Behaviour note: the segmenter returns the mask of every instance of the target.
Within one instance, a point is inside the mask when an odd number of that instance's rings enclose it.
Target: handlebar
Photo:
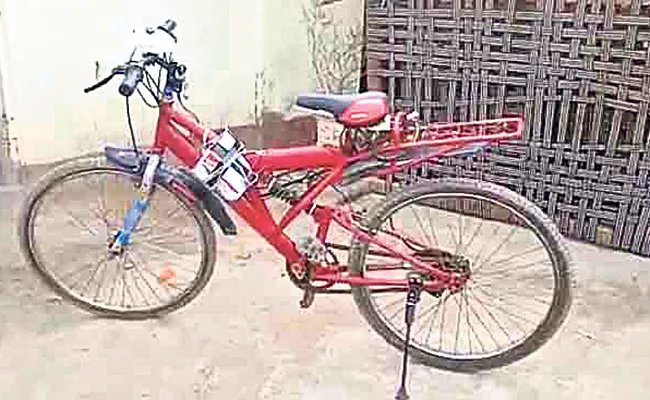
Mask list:
[[[110,75],[94,84],[91,86],[84,89],[84,93],[88,93],[97,89],[109,83],[116,74],[115,72],[114,72],[110,74]]]
[[[104,78],[91,86],[84,89],[84,93],[88,93],[92,91],[96,90],[110,82],[115,76],[123,74],[124,78],[118,89],[120,94],[126,97],[131,96],[135,91],[138,84],[143,80],[143,68],[150,63],[163,62],[157,57],[153,57],[139,64],[128,64],[125,66],[121,66],[114,68],[110,75]],[[176,43],[177,39],[173,32],[178,24],[171,19],[166,21],[161,25],[156,28],[168,34]],[[147,29],[147,33],[151,34],[155,31],[152,29]]]
[[[91,86],[84,89],[84,93],[88,93],[92,91],[96,90],[103,86],[107,84],[117,75],[124,74],[125,68],[124,66],[120,66],[113,69],[110,75],[97,82]]]

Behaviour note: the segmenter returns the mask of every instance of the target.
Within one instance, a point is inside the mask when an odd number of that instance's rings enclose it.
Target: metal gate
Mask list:
[[[648,107],[650,100],[650,21],[647,0],[561,0],[518,1],[514,0],[367,0],[367,49],[368,88],[385,90],[395,109],[417,109],[426,121],[463,121],[517,114],[525,116],[526,126],[523,140],[496,147],[486,155],[465,160],[451,159],[418,172],[417,177],[424,179],[439,176],[465,176],[498,183],[516,190],[535,202],[556,221],[564,235],[650,256],[650,199],[648,173],[650,169]]]

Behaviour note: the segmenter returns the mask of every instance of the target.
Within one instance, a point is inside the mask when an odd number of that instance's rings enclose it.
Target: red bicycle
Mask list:
[[[485,151],[487,144],[519,138],[524,124],[519,117],[467,123],[419,124],[416,114],[389,113],[385,93],[371,92],[353,96],[314,94],[299,97],[296,104],[304,110],[329,113],[343,126],[339,146],[309,146],[248,151],[229,128],[211,130],[182,104],[186,67],[172,59],[170,53],[148,46],[133,53],[131,60],[85,92],[97,89],[116,75],[125,75],[118,91],[126,98],[133,148],[107,147],[102,155],[68,162],[47,173],[27,197],[20,222],[20,243],[27,260],[53,290],[82,308],[105,316],[132,319],[160,316],[186,305],[204,288],[212,274],[216,258],[214,221],[225,235],[236,235],[236,227],[227,210],[232,210],[286,259],[286,273],[304,294],[301,306],[310,306],[316,294],[351,293],[363,317],[386,341],[429,365],[455,371],[474,371],[507,365],[534,352],[556,332],[566,318],[571,302],[570,259],[555,225],[535,204],[509,189],[483,181],[464,179],[429,179],[405,185],[404,171],[426,173],[425,163],[434,163],[444,157]],[[160,112],[152,147],[137,147],[128,110],[130,96],[144,87]],[[299,216],[310,216],[316,232],[292,234],[288,229]],[[174,23],[169,21],[161,27],[145,31],[145,37],[173,38]],[[281,218],[275,218],[267,203],[271,198],[284,200],[289,207]],[[174,165],[168,160],[172,154],[181,162]]]

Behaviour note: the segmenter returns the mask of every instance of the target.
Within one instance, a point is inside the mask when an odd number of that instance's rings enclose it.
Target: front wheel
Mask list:
[[[423,292],[412,327],[410,351],[414,358],[429,366],[459,372],[472,372],[505,366],[523,358],[540,348],[559,328],[568,315],[571,303],[572,277],[568,252],[555,225],[537,206],[515,192],[490,183],[458,179],[444,179],[410,187],[389,196],[370,210],[363,223],[367,230],[425,262],[435,262],[470,277],[462,287],[435,292]],[[354,299],[361,313],[376,332],[392,345],[403,351],[406,332],[404,318],[405,302],[404,293],[396,293],[372,287],[359,286],[352,288]],[[353,240],[349,257],[351,274],[373,277],[404,278],[410,266],[369,245]]]
[[[124,225],[125,216],[136,200],[141,198],[139,176],[107,164],[103,157],[91,157],[62,165],[43,177],[25,200],[19,221],[19,233],[21,250],[26,259],[48,286],[63,298],[90,312],[103,316],[127,319],[142,319],[160,316],[176,310],[190,302],[205,287],[213,272],[216,257],[214,229],[203,208],[169,183],[163,182],[155,183],[145,212],[127,244],[116,251],[113,245],[117,234]]]

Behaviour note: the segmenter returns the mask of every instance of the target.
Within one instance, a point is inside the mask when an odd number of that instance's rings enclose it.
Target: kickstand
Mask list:
[[[406,335],[403,355],[403,359],[401,380],[401,384],[396,395],[395,400],[408,400],[409,396],[406,389],[406,385],[408,362],[411,328],[415,315],[416,306],[420,300],[420,297],[423,286],[423,279],[418,275],[410,275],[408,278],[408,283],[409,285],[407,294],[405,314],[406,331]]]

